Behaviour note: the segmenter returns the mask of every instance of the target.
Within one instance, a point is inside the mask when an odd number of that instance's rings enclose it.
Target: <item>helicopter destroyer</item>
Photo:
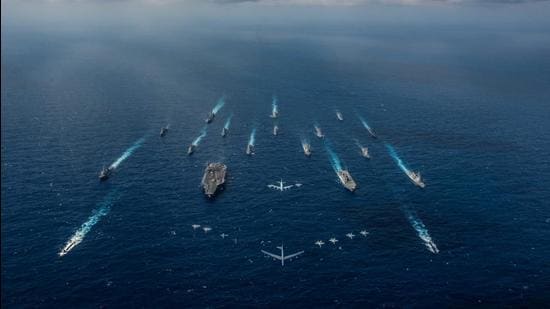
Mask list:
[[[225,182],[226,171],[227,169],[226,165],[219,163],[209,163],[206,168],[202,180],[202,184],[205,195],[209,198],[212,198],[218,189],[218,187],[222,186]]]

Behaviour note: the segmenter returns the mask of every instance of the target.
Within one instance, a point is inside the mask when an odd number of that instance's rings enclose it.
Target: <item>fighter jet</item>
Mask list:
[[[223,239],[228,236],[230,235],[223,233],[219,235],[221,236],[220,237]]]
[[[213,229],[209,227],[203,227],[203,231],[206,233],[207,233]]]
[[[333,237],[334,238],[330,238],[329,241],[334,244],[336,244],[337,241],[338,243],[338,240],[337,239]]]
[[[275,184],[269,184],[268,187],[273,189],[281,191],[281,192],[289,189],[295,186],[293,185],[284,186],[284,183],[281,178],[281,180]]]
[[[356,235],[352,233],[349,233],[345,235],[347,236],[347,237],[351,239],[354,239],[352,238],[356,236]]]
[[[363,236],[365,237],[370,233],[365,230],[363,230],[359,233]]]
[[[321,240],[319,240],[315,242],[315,245],[317,245],[321,248],[325,243]]]
[[[194,225],[193,223],[192,228],[195,230],[201,227],[201,225],[195,224]]]
[[[273,254],[264,250],[261,250],[261,252],[277,260],[279,260],[281,261],[281,265],[284,266],[284,261],[295,257],[304,253],[304,251],[300,251],[286,256],[284,254],[284,246],[282,245],[277,247],[279,250],[280,248],[281,254],[279,255]]]

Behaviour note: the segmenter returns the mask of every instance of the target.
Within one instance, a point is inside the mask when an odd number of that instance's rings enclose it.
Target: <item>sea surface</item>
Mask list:
[[[279,23],[231,22],[207,23],[191,28],[173,23],[157,28],[67,27],[45,24],[25,25],[14,19],[2,22],[1,143],[1,199],[2,307],[152,307],[331,306],[387,307],[548,306],[550,297],[550,23],[457,26],[453,23],[372,26],[359,20],[342,25],[333,20],[308,26]],[[199,183],[208,162],[223,162],[229,168],[226,186],[212,201],[204,197]],[[359,185],[353,194],[340,185],[334,167],[337,159]],[[421,172],[427,188],[415,187],[388,151],[391,147],[407,169]],[[282,264],[262,254],[261,249],[278,254],[281,243],[288,254],[303,250],[304,254]],[[105,183],[98,180],[99,170],[119,160],[116,169]],[[203,121],[221,97],[226,102],[209,125]],[[280,193],[267,187],[282,179],[288,185],[303,184]],[[256,130],[254,155],[246,156],[245,149],[252,131]],[[301,139],[309,139],[314,152],[309,159],[302,153]],[[207,132],[191,157],[186,149],[203,131]],[[373,139],[358,118],[363,117],[379,136]],[[274,95],[278,101],[279,119],[270,118]],[[232,114],[228,137],[221,138],[222,126]],[[357,142],[369,148],[371,159],[362,158]],[[323,128],[324,140],[314,136],[314,123]],[[170,125],[165,138],[158,137],[161,126]],[[77,244],[60,257],[63,248],[71,241]],[[281,128],[278,137],[271,134],[275,122]],[[344,121],[336,119],[336,109],[342,112]]]

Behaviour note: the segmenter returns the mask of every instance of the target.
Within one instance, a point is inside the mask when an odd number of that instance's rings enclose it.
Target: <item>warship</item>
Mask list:
[[[270,117],[275,119],[276,117],[277,119],[279,114],[277,110],[273,110],[271,115],[270,116]]]
[[[202,184],[205,195],[209,198],[212,198],[218,189],[218,187],[222,186],[225,182],[226,171],[227,169],[226,165],[219,163],[209,163],[206,168],[202,180]]]
[[[341,113],[342,112],[337,111],[336,114],[338,120],[343,121],[343,117]]]
[[[277,136],[279,131],[279,128],[276,124],[273,129],[273,135],[276,136]]]
[[[194,144],[190,144],[190,146],[188,148],[187,154],[190,155],[193,153],[196,147],[196,145]]]
[[[311,152],[311,147],[309,143],[303,143],[302,145],[304,153],[307,157],[311,156],[312,150]]]
[[[103,167],[99,175],[99,177],[100,181],[104,181],[108,179],[112,173],[113,170],[110,166],[109,168]]]
[[[370,159],[370,155],[367,147],[361,147],[361,153],[363,157],[368,158]]]
[[[207,124],[212,122],[215,116],[216,115],[212,112],[210,112],[205,120],[205,121]]]
[[[322,138],[324,137],[324,134],[322,132],[320,127],[319,126],[315,126],[315,133],[317,137]]]
[[[162,127],[160,131],[160,137],[164,137],[166,134],[168,130],[168,128],[166,127]]]
[[[253,155],[255,150],[254,149],[254,145],[250,144],[248,144],[246,150],[246,154],[249,155]]]
[[[377,136],[373,129],[369,127],[367,129],[369,133],[372,137],[376,139],[377,137]]]
[[[221,136],[223,137],[227,137],[225,136],[227,135],[229,130],[228,129],[224,127],[222,130]]]
[[[343,186],[350,191],[352,191],[352,192],[356,189],[357,185],[353,179],[350,174],[347,170],[341,170],[337,172],[339,178]]]
[[[423,181],[419,172],[417,172],[407,171],[406,173],[407,175],[414,184],[421,188],[425,188],[425,185]]]

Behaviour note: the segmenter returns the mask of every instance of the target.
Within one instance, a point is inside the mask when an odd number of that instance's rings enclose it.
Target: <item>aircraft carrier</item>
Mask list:
[[[222,186],[225,182],[226,171],[227,169],[226,165],[219,163],[210,163],[206,168],[202,180],[202,184],[205,195],[209,198],[212,198],[218,189],[218,187]]]
[[[337,172],[339,178],[343,186],[347,189],[352,192],[357,188],[357,185],[353,179],[350,174],[347,170],[342,170]]]

